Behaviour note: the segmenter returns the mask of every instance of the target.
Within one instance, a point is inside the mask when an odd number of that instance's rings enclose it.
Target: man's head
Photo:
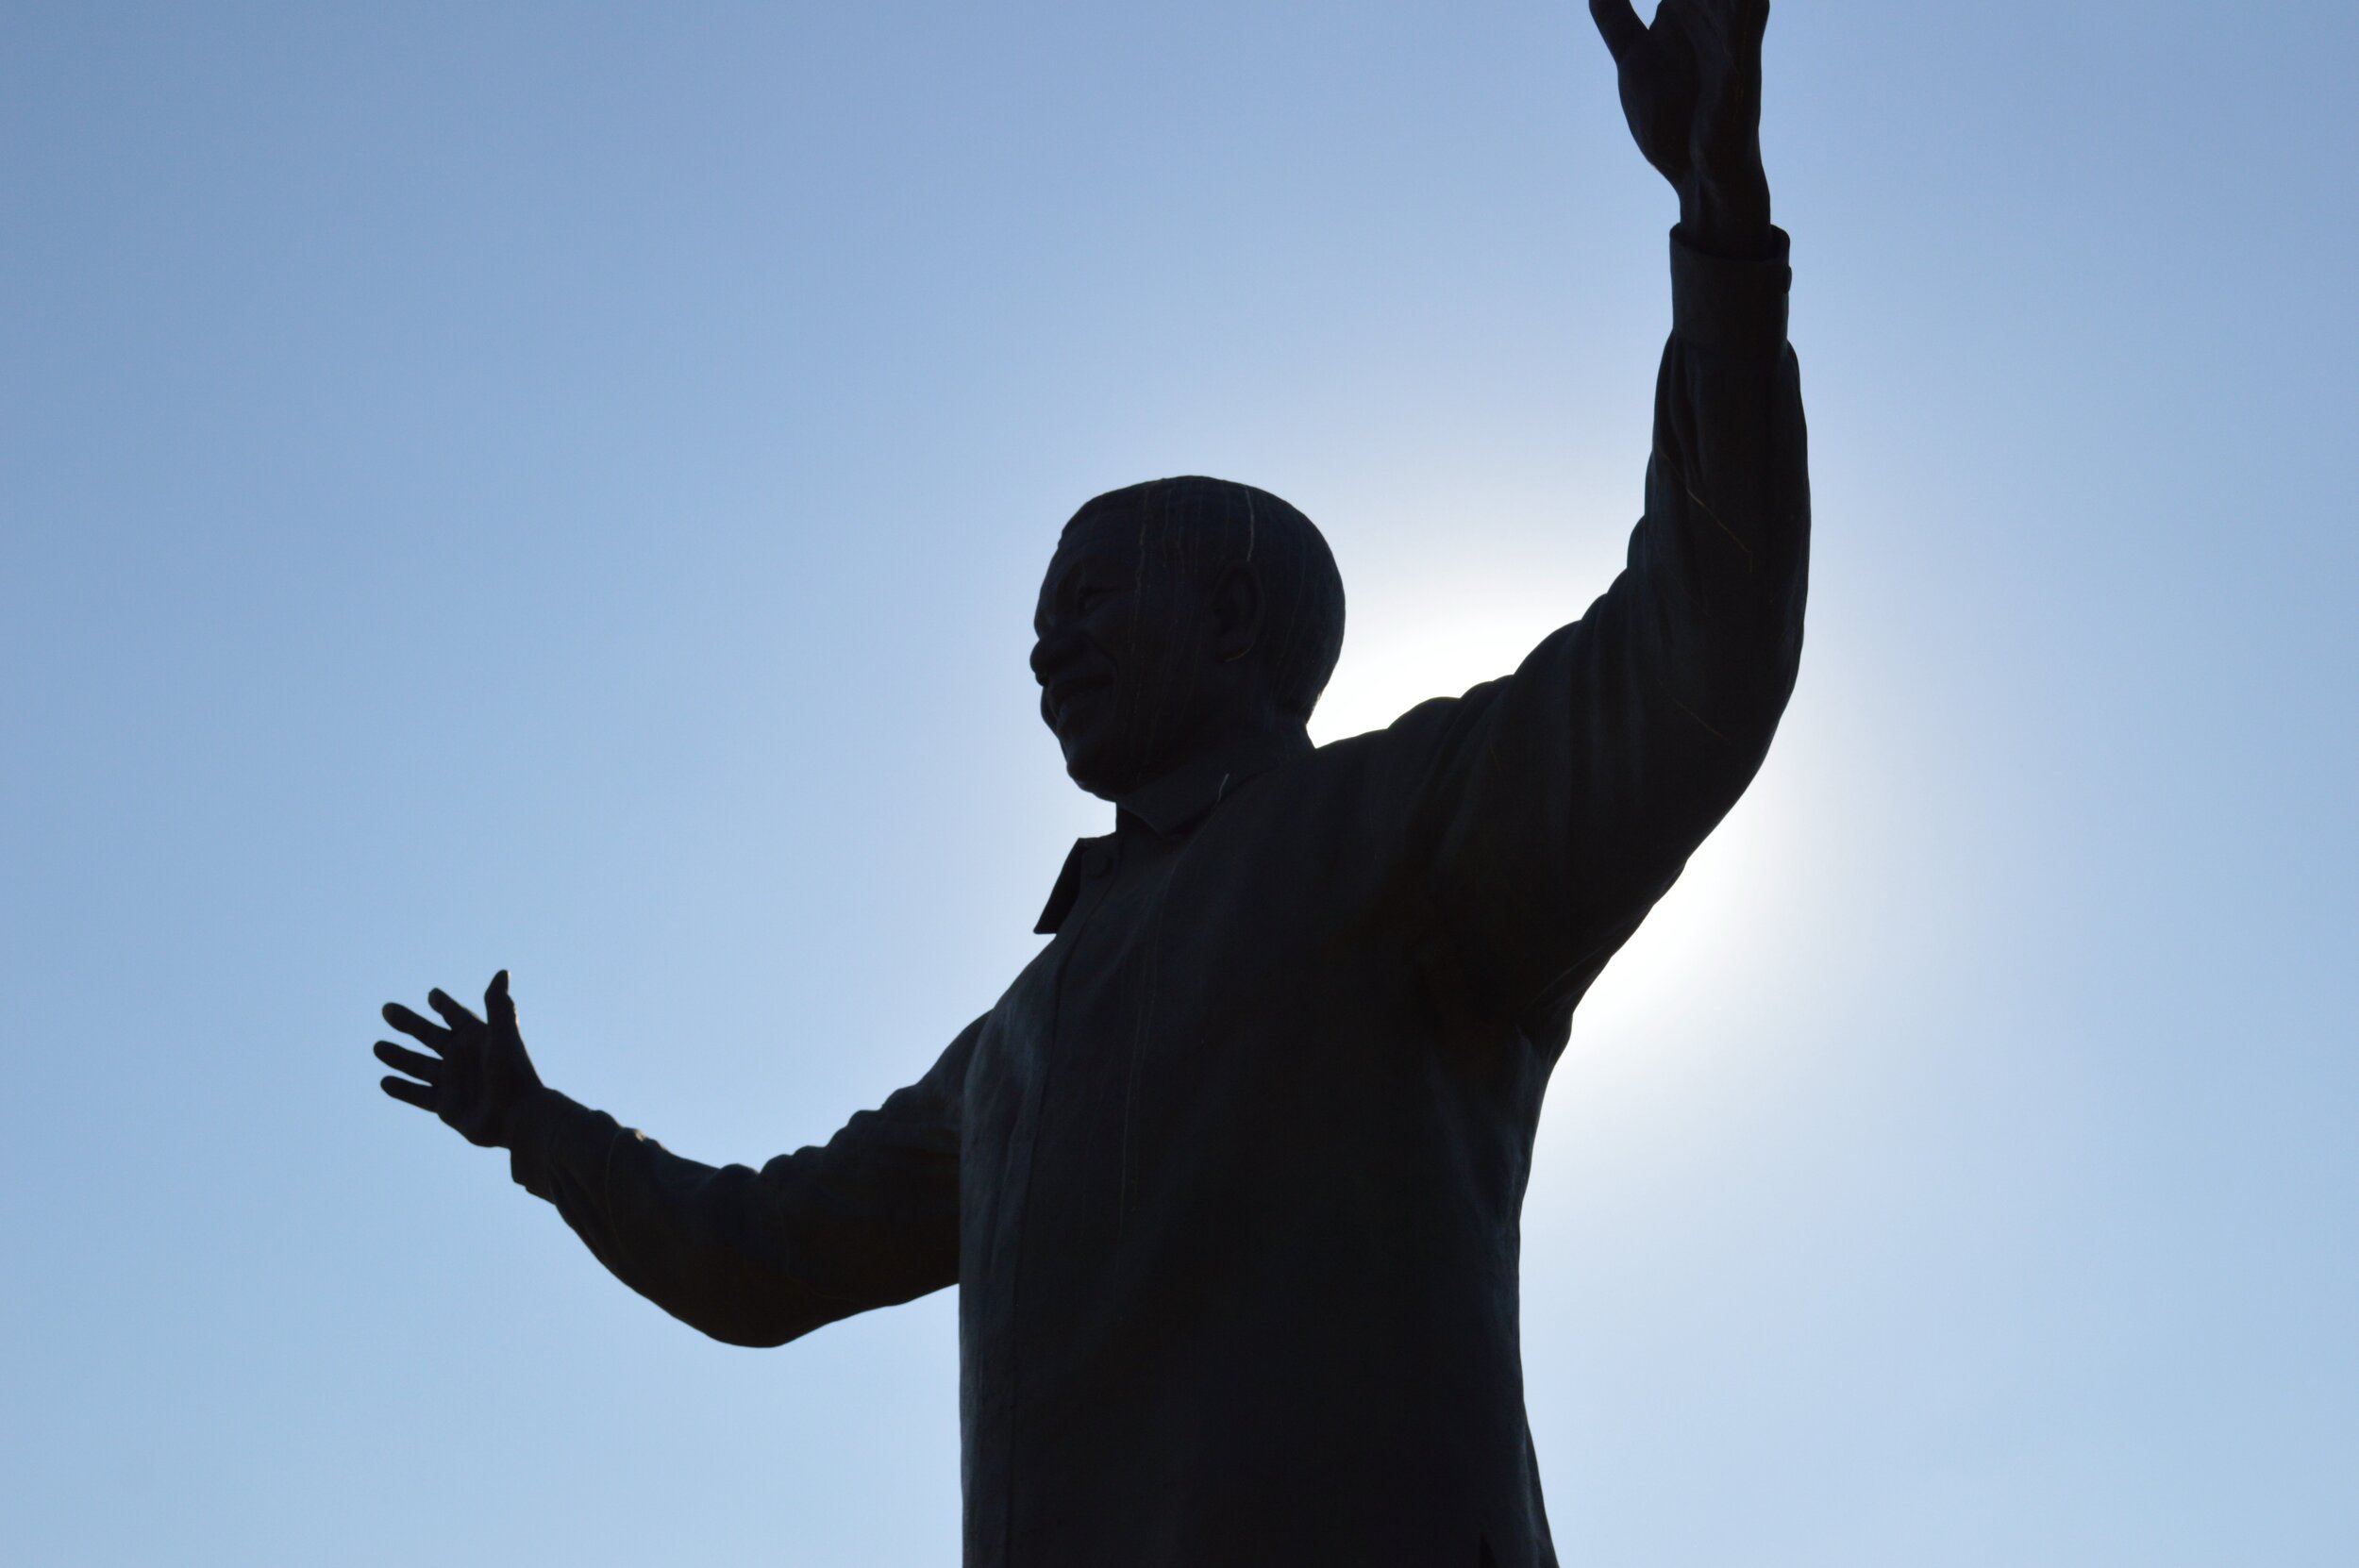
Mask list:
[[[1089,792],[1112,800],[1234,733],[1298,725],[1309,716],[1335,664],[1345,626],[1341,579],[1322,536],[1303,513],[1268,492],[1230,481],[1188,476],[1152,481],[1102,494],[1081,507],[1063,530],[1039,597],[1031,664],[1043,689],[1042,714],[1060,741],[1070,776]]]

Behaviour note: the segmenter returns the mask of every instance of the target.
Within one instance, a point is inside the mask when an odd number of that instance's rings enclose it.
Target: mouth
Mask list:
[[[1101,676],[1073,677],[1053,682],[1044,689],[1043,703],[1052,728],[1062,732],[1068,718],[1083,704],[1112,685],[1111,679]]]

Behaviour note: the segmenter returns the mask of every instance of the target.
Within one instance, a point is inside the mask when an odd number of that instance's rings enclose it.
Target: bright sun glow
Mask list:
[[[1734,1016],[1761,965],[1774,961],[1781,899],[1801,847],[1803,791],[1784,787],[1756,790],[1694,857],[1685,874],[1610,965],[1581,1008],[1572,1044],[1587,1073],[1617,1077],[1660,1059],[1653,1043],[1671,1032],[1693,1036]],[[1453,694],[1514,670],[1535,643],[1587,605],[1585,595],[1567,605],[1559,581],[1503,590],[1496,582],[1466,592],[1422,584],[1422,596],[1391,595],[1375,629],[1353,628],[1343,662],[1313,723],[1314,738],[1324,742],[1380,727],[1426,698]]]

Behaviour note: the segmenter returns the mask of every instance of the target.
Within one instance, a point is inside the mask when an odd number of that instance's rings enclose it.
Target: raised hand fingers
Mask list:
[[[379,1041],[374,1047],[374,1053],[380,1061],[428,1085],[440,1085],[444,1064],[441,1059],[410,1050],[391,1042]]]
[[[1629,0],[1591,0],[1590,11],[1613,58],[1618,62],[1631,47],[1644,41],[1648,33],[1648,26],[1640,21]]]
[[[464,1034],[483,1027],[483,1020],[438,988],[429,992],[427,999],[430,1005],[443,1018],[453,1033]]]
[[[485,993],[485,1017],[492,1026],[510,1034],[517,1033],[516,1010],[509,990],[509,973],[504,969],[495,975]]]
[[[404,1077],[388,1076],[380,1079],[380,1087],[386,1094],[405,1103],[431,1112],[438,1111],[439,1091],[435,1087],[411,1081]]]
[[[381,1016],[390,1026],[418,1041],[431,1049],[446,1054],[450,1032],[398,1003],[386,1003],[381,1010]]]
[[[1698,48],[1717,57],[1732,58],[1747,47],[1757,47],[1765,29],[1769,0],[1665,0],[1664,8]]]

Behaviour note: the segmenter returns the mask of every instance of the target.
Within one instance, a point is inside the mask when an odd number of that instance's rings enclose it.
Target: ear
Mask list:
[[[1233,663],[1246,657],[1260,642],[1264,603],[1258,576],[1249,564],[1240,562],[1228,568],[1215,585],[1211,603],[1213,618],[1213,650],[1221,663]]]

